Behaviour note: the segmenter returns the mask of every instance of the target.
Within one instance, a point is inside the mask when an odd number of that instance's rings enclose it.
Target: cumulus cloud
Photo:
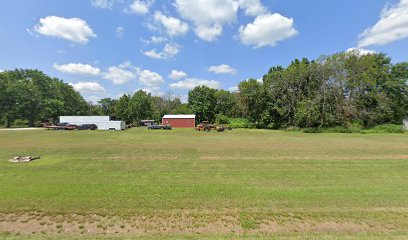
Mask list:
[[[147,70],[140,71],[139,82],[140,83],[146,86],[154,88],[155,87],[157,87],[165,83],[162,76],[159,74],[158,73]]]
[[[371,50],[370,50],[359,48],[350,48],[346,50],[346,54],[347,53],[360,56],[376,54],[378,52]]]
[[[256,17],[253,23],[250,23],[245,26],[240,25],[239,31],[239,35],[240,41],[244,44],[249,45],[253,45],[257,48],[267,46],[276,46],[277,42],[297,35],[298,31],[294,27],[294,19],[285,17],[277,13],[272,14],[268,14],[260,15]]]
[[[154,20],[158,23],[164,27],[165,31],[168,36],[173,37],[183,35],[187,32],[189,28],[187,23],[181,21],[180,19],[168,16],[166,16],[159,11],[156,11],[154,15]]]
[[[385,45],[401,39],[408,38],[408,0],[401,0],[397,5],[390,7],[385,7],[382,12],[379,21],[373,26],[365,30],[364,32],[360,34],[358,46],[361,48],[369,46],[378,45]]]
[[[95,82],[81,82],[74,84],[70,84],[75,90],[81,93],[96,94],[102,94],[106,92],[105,90],[99,83]]]
[[[195,87],[203,85],[208,86],[208,87],[217,89],[220,88],[220,84],[218,81],[210,80],[206,80],[194,78],[189,78],[175,83],[173,83],[169,84],[170,87],[174,89],[186,90],[190,90],[195,88]]]
[[[196,35],[201,39],[210,42],[215,41],[222,33],[223,32],[223,28],[222,25],[218,24],[214,24],[210,26],[204,25],[200,25],[196,26],[195,31]]]
[[[264,7],[260,0],[239,0],[239,2],[240,8],[245,10],[245,14],[249,16],[258,16],[267,13],[267,10],[265,6]]]
[[[150,8],[154,2],[154,0],[134,0],[133,2],[126,11],[126,12],[141,15],[145,15],[150,12]]]
[[[218,74],[235,74],[237,73],[236,69],[235,69],[230,66],[225,64],[221,64],[223,65],[213,66],[209,67],[208,71],[211,72]]]
[[[47,36],[59,38],[71,41],[76,43],[85,44],[93,37],[97,36],[93,31],[89,25],[83,20],[79,18],[66,18],[55,16],[48,16],[44,18],[41,18],[38,24],[34,27],[34,31],[40,34]]]
[[[99,73],[102,71],[98,68],[96,67],[94,67],[88,64],[74,63],[64,64],[60,65],[56,63],[53,65],[54,69],[55,69],[61,72],[65,73],[74,74],[87,75],[91,75],[95,76],[100,74]]]
[[[170,78],[174,80],[178,80],[182,78],[185,78],[187,75],[184,71],[172,70],[170,74],[169,73],[169,78]]]
[[[111,9],[115,3],[117,1],[115,0],[91,0],[91,4],[93,7],[105,9]]]
[[[239,7],[239,3],[235,1],[229,0],[175,0],[174,4],[177,10],[182,17],[192,22],[195,26],[194,30],[198,37],[206,41],[213,41],[217,39],[217,37],[221,35],[223,30],[223,25],[235,22],[237,17],[237,11]]]
[[[107,72],[105,72],[103,77],[104,79],[111,80],[114,84],[121,85],[136,79],[140,71],[140,69],[131,65],[130,62],[126,62],[118,66],[113,66],[109,67]]]
[[[167,43],[162,51],[158,52],[157,49],[153,49],[148,51],[143,52],[143,53],[145,56],[157,59],[168,59],[172,58],[178,54],[180,50],[179,48],[180,47],[174,44],[168,43]]]

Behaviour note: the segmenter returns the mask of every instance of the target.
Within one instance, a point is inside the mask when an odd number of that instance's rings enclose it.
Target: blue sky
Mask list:
[[[408,61],[408,0],[316,0],[310,1],[288,0],[89,0],[38,0],[34,1],[18,0],[1,0],[0,5],[0,70],[10,70],[16,68],[36,68],[73,85],[87,100],[94,101],[106,97],[117,98],[124,93],[132,93],[141,88],[155,95],[177,95],[184,99],[189,89],[202,84],[216,88],[233,90],[239,82],[248,78],[260,78],[271,66],[280,65],[287,66],[293,59],[306,57],[313,60],[323,54],[331,54],[353,48],[360,48],[362,52],[386,52],[395,62]]]

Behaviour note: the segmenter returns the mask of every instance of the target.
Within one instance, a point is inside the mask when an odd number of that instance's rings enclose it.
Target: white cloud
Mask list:
[[[75,90],[81,93],[100,94],[105,93],[106,91],[99,83],[93,82],[81,82],[74,84],[70,84]]]
[[[157,44],[163,43],[163,42],[167,41],[167,38],[159,36],[152,36],[150,40],[150,43]]]
[[[228,88],[228,91],[233,92],[238,92],[239,91],[239,87],[238,86],[235,86]]]
[[[218,74],[235,74],[237,73],[236,69],[235,69],[230,66],[225,64],[221,64],[223,65],[213,66],[209,67],[208,71],[211,72]]]
[[[153,96],[157,96],[162,97],[166,94],[163,92],[159,91],[159,89],[157,88],[144,88],[142,89],[137,89],[136,92],[140,90],[141,90],[147,93],[152,95]]]
[[[91,0],[91,3],[93,7],[105,9],[111,9],[116,1],[117,0]]]
[[[267,13],[267,10],[265,6],[264,7],[260,0],[239,0],[240,9],[241,8],[245,10],[245,14],[249,16],[258,16]]]
[[[73,74],[88,75],[92,75],[94,76],[99,75],[100,71],[101,72],[99,68],[95,67],[92,66],[88,64],[74,63],[64,64],[60,65],[56,63],[53,66],[55,69],[61,72],[66,73]]]
[[[214,41],[222,34],[223,30],[223,29],[222,25],[218,24],[215,24],[211,26],[204,25],[200,25],[196,26],[195,30],[194,30],[196,34],[200,39],[210,42]]]
[[[357,55],[359,56],[368,55],[376,54],[378,52],[371,50],[364,49],[358,48],[350,48],[346,50],[346,53]]]
[[[109,67],[108,71],[104,74],[103,78],[109,80],[110,80],[115,84],[119,85],[124,84],[130,81],[135,80],[140,71],[140,69],[131,65],[130,62],[126,62],[118,66],[113,66]]]
[[[369,46],[378,45],[385,45],[390,43],[401,39],[408,38],[408,0],[400,0],[399,4],[391,7],[385,7],[381,14],[381,19],[373,26],[365,30],[359,37],[359,41],[358,45],[360,48]]]
[[[4,72],[5,71],[0,69],[0,73]]]
[[[237,17],[237,11],[239,7],[239,3],[235,1],[231,0],[175,0],[174,5],[179,13],[183,18],[193,22],[197,36],[203,40],[208,41],[213,41],[217,39],[217,37],[221,35],[223,30],[223,25],[235,22]]]
[[[116,37],[121,38],[124,36],[124,31],[125,31],[124,27],[120,26],[118,28],[117,26],[115,33],[116,31]]]
[[[129,9],[124,10],[129,13],[132,13],[141,15],[145,15],[150,12],[150,8],[154,2],[154,0],[134,0],[132,4],[129,7]]]
[[[210,80],[205,80],[194,78],[188,78],[188,79],[174,83],[169,84],[170,87],[174,89],[189,90],[194,89],[195,87],[203,85],[208,86],[208,87],[217,89],[220,88],[220,84],[218,81]]]
[[[88,42],[91,37],[95,37],[97,36],[93,31],[89,25],[83,20],[79,18],[69,18],[69,19],[61,17],[55,16],[48,16],[44,18],[41,18],[39,23],[34,27],[34,31],[40,34],[47,36],[55,37],[71,41],[76,43],[85,44]]]
[[[169,78],[176,80],[178,80],[182,78],[185,78],[187,75],[184,71],[172,70],[170,74],[169,73]]]
[[[281,15],[277,13],[272,14],[268,14],[260,15],[256,17],[253,23],[250,23],[245,26],[240,25],[239,31],[239,35],[240,41],[244,44],[249,45],[253,45],[257,48],[267,46],[276,46],[277,42],[297,35],[298,31],[293,27],[294,21],[292,18],[288,18]]]
[[[179,53],[180,50],[178,46],[174,44],[167,43],[164,48],[161,52],[157,52],[157,50],[155,49],[143,52],[144,55],[152,58],[159,59],[169,59],[175,56]]]
[[[165,83],[165,82],[160,74],[148,70],[144,70],[140,72],[139,81],[139,83],[149,87],[157,87]]]
[[[164,15],[159,11],[156,11],[154,15],[154,20],[159,23],[165,28],[165,32],[171,37],[180,36],[178,35],[183,35],[187,32],[189,28],[187,23],[183,22],[179,19],[173,17],[169,17]]]

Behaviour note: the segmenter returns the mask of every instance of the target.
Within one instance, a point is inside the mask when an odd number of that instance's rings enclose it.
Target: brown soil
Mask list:
[[[108,236],[117,234],[126,235],[163,234],[262,234],[298,232],[312,232],[316,233],[345,232],[379,232],[395,231],[395,226],[388,227],[383,225],[370,223],[347,221],[338,221],[327,219],[317,221],[308,218],[302,219],[295,218],[263,219],[249,219],[255,223],[249,228],[243,224],[239,213],[235,212],[216,213],[206,212],[202,213],[185,211],[170,213],[160,213],[152,215],[143,215],[124,217],[89,215],[78,215],[74,214],[66,215],[47,216],[37,212],[27,213],[0,214],[0,233],[4,232],[24,234],[48,234],[89,235],[93,236],[98,235],[104,235]]]

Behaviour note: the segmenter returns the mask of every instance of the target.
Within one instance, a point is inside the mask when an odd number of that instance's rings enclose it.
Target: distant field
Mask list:
[[[225,239],[234,238],[319,239],[356,238],[361,239],[408,238],[408,134],[313,134],[260,130],[235,130],[223,133],[206,133],[185,129],[149,131],[145,129],[132,129],[124,132],[82,131],[0,131],[0,238],[13,239],[25,238],[36,239],[65,237],[70,238],[126,238],[131,237],[144,239],[163,238],[214,238]],[[41,155],[41,160],[25,164],[12,164],[7,160],[16,155]]]

